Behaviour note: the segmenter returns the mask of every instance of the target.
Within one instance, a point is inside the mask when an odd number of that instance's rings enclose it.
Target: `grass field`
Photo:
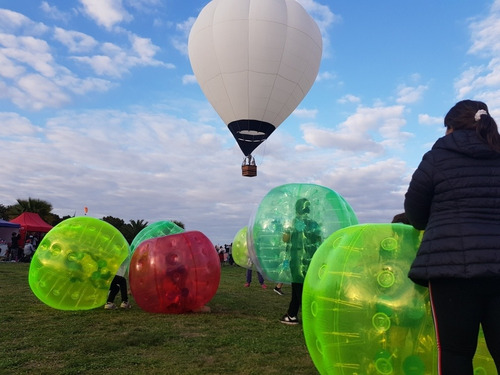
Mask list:
[[[267,291],[260,288],[255,276],[251,288],[244,288],[245,269],[235,266],[223,266],[220,285],[217,293],[209,303],[211,313],[173,315],[148,313],[143,311],[131,300],[133,307],[129,310],[105,310],[101,308],[92,310],[71,312],[52,309],[37,299],[29,288],[28,279],[29,264],[0,262],[0,374],[135,374],[302,374],[317,374],[306,347],[301,326],[288,326],[280,323],[279,318],[287,310],[291,289],[284,285],[285,296],[280,296],[273,292],[274,283],[269,283]]]

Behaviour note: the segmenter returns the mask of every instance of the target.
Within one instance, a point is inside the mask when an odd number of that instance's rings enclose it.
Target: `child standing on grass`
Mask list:
[[[247,287],[249,287],[251,283],[252,279],[252,269],[247,269],[246,274],[246,282],[244,286]],[[267,286],[262,275],[258,270],[257,272],[258,280],[262,288],[266,290]]]
[[[104,307],[106,309],[116,309],[117,306],[114,304],[114,300],[119,291],[120,292],[122,301],[120,308],[127,309],[132,307],[128,301],[128,297],[127,282],[124,276],[126,272],[128,264],[128,257],[121,265],[113,279],[109,290],[107,302]]]

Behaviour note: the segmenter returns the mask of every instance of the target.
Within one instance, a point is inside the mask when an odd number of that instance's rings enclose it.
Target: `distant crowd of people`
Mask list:
[[[40,234],[35,232],[36,233],[27,233],[23,244],[21,234],[17,232],[13,232],[9,242],[4,240],[0,240],[0,261],[20,262],[24,262],[28,263],[32,261],[31,260],[37,248],[38,244],[40,240]]]
[[[221,266],[226,264],[231,265],[231,266],[235,264],[234,260],[232,256],[232,242],[231,244],[217,245],[215,245],[215,250],[219,257],[219,259]]]

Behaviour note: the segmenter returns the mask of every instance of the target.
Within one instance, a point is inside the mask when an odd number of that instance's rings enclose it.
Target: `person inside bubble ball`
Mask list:
[[[295,208],[296,216],[292,223],[292,227],[283,234],[283,240],[288,246],[290,253],[290,268],[292,277],[291,290],[291,299],[287,313],[280,318],[280,322],[289,325],[295,325],[299,324],[298,313],[302,300],[303,282],[312,257],[315,252],[322,242],[321,229],[318,223],[309,217],[310,211],[310,201],[304,197],[296,201]]]
[[[126,271],[128,266],[128,257],[121,265],[113,279],[111,283],[110,288],[108,294],[107,302],[104,307],[106,310],[116,309],[117,306],[114,303],[115,298],[120,291],[122,302],[119,308],[127,309],[132,308],[128,300],[128,295],[127,282],[125,276]]]
[[[405,211],[409,221],[416,229],[425,230],[420,247],[409,271],[409,276],[415,283],[428,287],[430,296],[437,339],[439,375],[473,375],[473,358],[476,350],[480,325],[482,326],[487,346],[498,370],[500,370],[500,153],[500,138],[496,122],[491,116],[486,104],[480,101],[464,100],[455,104],[444,117],[446,135],[437,140],[431,150],[426,153],[412,177],[404,202]]]

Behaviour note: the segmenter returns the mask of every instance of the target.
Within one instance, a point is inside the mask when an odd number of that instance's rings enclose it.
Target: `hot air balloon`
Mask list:
[[[319,27],[301,5],[294,0],[213,0],[202,9],[191,30],[188,43],[189,57],[193,71],[202,90],[208,100],[231,131],[245,157],[242,167],[244,176],[255,176],[257,171],[254,159],[251,154],[295,109],[305,96],[316,79],[322,54],[322,39]]]

